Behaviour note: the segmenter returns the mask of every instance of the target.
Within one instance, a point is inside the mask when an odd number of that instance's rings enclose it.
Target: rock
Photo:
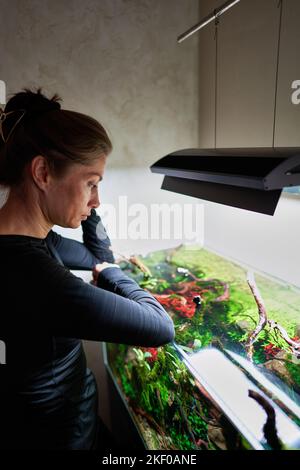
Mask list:
[[[125,364],[132,363],[130,362],[137,363],[137,359],[136,354],[133,350],[132,348],[128,348],[128,350],[126,354],[125,360]]]
[[[274,359],[287,360],[289,360],[289,357],[290,353],[286,352],[288,351],[282,350],[278,352],[274,357]]]
[[[284,362],[280,361],[282,360],[276,360],[274,357],[274,359],[267,361],[264,365],[266,369],[274,373],[288,384],[292,386],[293,385],[293,381],[290,375],[290,374],[286,368]],[[286,352],[282,351],[280,352],[279,352],[277,356],[281,355],[282,356],[277,358],[279,359],[283,359],[285,356],[281,353],[284,353],[286,356]]]
[[[227,450],[226,441],[223,433],[223,429],[220,427],[213,426],[209,424],[208,423],[207,429],[209,440],[213,442],[219,449],[223,450]]]
[[[275,355],[274,359],[278,358],[279,359],[289,361],[297,365],[300,365],[300,357],[299,359],[296,355],[286,351],[283,350],[281,351]]]
[[[243,331],[241,332],[246,332],[248,333],[252,331],[253,330],[253,326],[246,320],[240,320],[236,322],[236,325]]]
[[[160,443],[158,439],[158,434],[155,430],[150,427],[146,419],[139,415],[135,414],[136,421],[138,422],[140,432],[141,432],[148,449],[153,450],[157,450],[162,448]]]

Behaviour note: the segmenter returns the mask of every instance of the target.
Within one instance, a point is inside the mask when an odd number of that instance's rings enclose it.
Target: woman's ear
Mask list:
[[[51,177],[49,166],[47,161],[45,157],[40,155],[36,155],[30,163],[30,168],[29,168],[31,176],[36,185],[42,190],[46,189],[49,184]]]

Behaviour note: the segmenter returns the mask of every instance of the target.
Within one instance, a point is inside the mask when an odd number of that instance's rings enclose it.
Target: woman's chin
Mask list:
[[[81,226],[81,224],[82,220],[86,220],[88,218],[84,216],[80,216],[82,217],[73,218],[72,220],[65,221],[64,225],[60,224],[59,225],[66,228],[70,228],[75,229]]]
[[[68,228],[75,229],[81,226],[81,220],[83,219],[76,219],[78,220],[74,220],[70,222],[67,226]]]

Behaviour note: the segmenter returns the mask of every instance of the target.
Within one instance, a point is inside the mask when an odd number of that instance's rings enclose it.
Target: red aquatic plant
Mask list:
[[[291,340],[296,342],[300,342],[300,337],[299,336],[295,336],[291,338]]]
[[[276,346],[272,343],[270,343],[264,346],[264,352],[266,356],[267,359],[271,359],[275,357],[281,350],[280,348]]]
[[[199,292],[189,292],[185,297],[177,295],[178,294],[162,295],[154,294],[154,296],[162,305],[168,309],[175,311],[179,315],[186,318],[191,318],[195,315],[196,306],[194,302],[193,303],[193,299]]]
[[[154,348],[150,347],[148,348],[142,347],[144,348],[140,348],[144,351],[142,352],[147,352],[151,354],[151,356],[146,357],[147,362],[151,363],[156,361],[157,360],[158,352],[158,348]]]
[[[214,293],[218,292],[218,287],[223,286],[223,294],[214,299],[214,302],[221,302],[229,299],[229,286],[225,282],[217,281],[214,279],[209,279],[205,280],[205,287],[197,284],[197,282],[201,282],[204,280],[199,279],[190,273],[190,274],[195,280],[186,282],[181,282],[176,286],[174,286],[174,290],[169,288],[164,291],[164,294],[152,294],[165,308],[174,311],[180,316],[186,318],[192,318],[195,314],[197,306],[200,308],[201,301],[204,294],[213,292]]]

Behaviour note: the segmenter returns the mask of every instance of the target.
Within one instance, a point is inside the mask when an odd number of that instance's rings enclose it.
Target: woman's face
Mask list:
[[[92,208],[97,208],[100,204],[98,192],[98,183],[102,180],[107,156],[101,155],[98,160],[89,165],[74,164],[68,170],[66,175],[59,179],[53,177],[51,188],[47,195],[47,211],[49,219],[54,225],[58,225],[63,227],[76,228],[80,226],[82,220],[85,220],[90,214]]]

